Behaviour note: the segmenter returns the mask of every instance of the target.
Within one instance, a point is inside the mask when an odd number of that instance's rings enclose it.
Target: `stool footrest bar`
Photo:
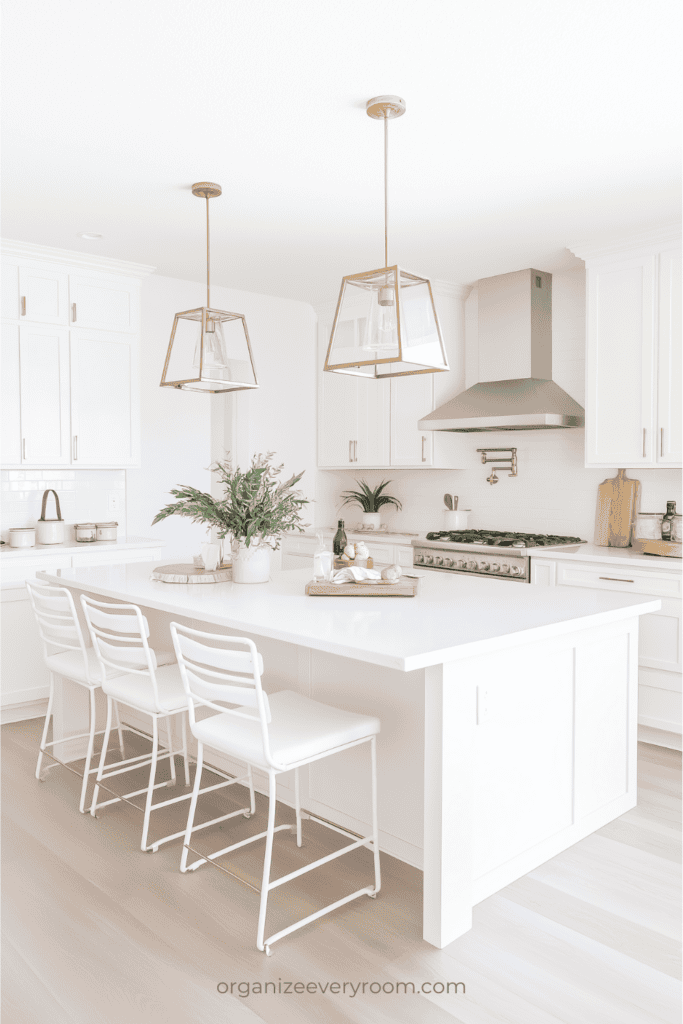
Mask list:
[[[264,939],[264,946],[269,946],[280,939],[314,921],[326,914],[342,906],[363,895],[374,895],[375,891],[374,886],[368,886],[349,895],[327,906],[280,931],[268,938]]]

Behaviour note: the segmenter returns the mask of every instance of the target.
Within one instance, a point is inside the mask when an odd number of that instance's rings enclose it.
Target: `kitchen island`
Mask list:
[[[334,705],[381,718],[378,751],[380,848],[424,870],[423,937],[440,948],[470,929],[472,906],[636,805],[636,761],[638,617],[661,607],[658,599],[585,590],[557,591],[499,580],[426,573],[417,598],[306,597],[303,591],[311,570],[281,571],[266,585],[177,585],[150,580],[152,562],[38,573],[42,579],[102,598],[139,604],[148,616],[154,646],[169,648],[169,621],[254,639],[265,659],[264,686],[269,693],[286,687]],[[302,805],[312,813],[368,835],[370,812],[364,751],[356,749],[310,767],[302,786]],[[77,709],[64,699],[59,720],[65,736],[79,727]],[[278,795],[293,804],[292,784],[285,774]]]

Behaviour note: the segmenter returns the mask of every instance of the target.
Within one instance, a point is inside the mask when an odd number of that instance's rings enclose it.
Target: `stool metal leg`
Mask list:
[[[80,797],[79,810],[82,814],[86,812],[85,803],[86,794],[91,770],[91,762],[93,753],[96,721],[96,711],[95,690],[91,686],[89,689],[89,727],[88,744],[84,767],[83,780]]]
[[[168,784],[170,786],[175,786],[177,781],[176,776],[174,753],[174,741],[171,716],[165,718],[168,739],[169,763],[171,778]]]
[[[91,816],[96,817],[97,798],[99,794],[99,782],[102,778],[111,729],[112,723],[113,705],[113,701],[111,697],[107,695],[107,715],[102,747],[93,795],[90,811]]]
[[[144,819],[141,843],[141,849],[146,852],[147,844],[147,838],[153,797],[154,793],[158,750],[158,719],[156,715],[152,716],[153,743],[150,768],[150,772],[145,805]],[[169,730],[169,746],[172,750],[172,742]]]
[[[302,829],[301,812],[300,789],[299,768],[294,768],[295,796],[296,826],[296,839],[298,848],[302,846]]]
[[[121,724],[118,702],[114,701],[114,710],[116,718],[116,724],[119,740],[119,747],[122,759],[125,759],[125,749],[124,745],[123,732]]]
[[[376,737],[373,735],[371,741],[372,781],[372,818],[374,858],[375,888],[374,893],[369,894],[374,898],[379,891],[381,886],[379,844],[378,816],[377,783]]]
[[[43,756],[43,752],[49,731],[50,720],[52,715],[54,692],[54,676],[52,672],[49,673],[49,694],[48,705],[40,745],[35,775],[36,779],[42,782],[41,775],[41,771]]]
[[[257,936],[257,949],[264,951],[264,935],[266,918],[273,844],[276,803],[276,777],[272,769],[269,773],[269,802],[268,819],[265,854],[264,859]],[[271,955],[270,947],[265,946],[266,955]]]
[[[189,851],[189,847],[200,785],[203,766],[203,743],[198,741],[197,748],[196,771],[194,784],[188,816],[187,825],[183,845],[180,869],[183,873],[187,871],[187,859]]]
[[[190,779],[189,762],[187,740],[187,716],[184,711],[181,716],[182,746],[182,752],[184,765],[185,783],[186,788],[190,786]]]

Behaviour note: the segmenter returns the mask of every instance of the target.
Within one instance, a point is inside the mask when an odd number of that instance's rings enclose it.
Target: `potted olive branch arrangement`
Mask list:
[[[294,475],[284,482],[276,481],[284,466],[272,466],[273,452],[253,456],[250,468],[245,471],[233,466],[228,455],[224,462],[217,462],[211,468],[223,484],[225,495],[221,500],[190,486],[182,485],[170,492],[177,500],[161,509],[154,518],[153,525],[172,515],[179,515],[217,529],[218,538],[231,537],[234,582],[243,583],[267,582],[270,574],[270,551],[278,549],[281,534],[291,530],[304,531],[300,510],[309,502],[299,490],[293,489],[304,474]]]
[[[358,504],[363,511],[362,521],[364,526],[374,529],[379,529],[381,520],[380,509],[384,506],[393,506],[399,511],[402,507],[401,502],[396,498],[383,492],[385,488],[392,480],[385,480],[373,489],[364,481],[355,480],[360,490],[356,491],[351,490],[342,492],[343,501],[340,507],[350,504]]]

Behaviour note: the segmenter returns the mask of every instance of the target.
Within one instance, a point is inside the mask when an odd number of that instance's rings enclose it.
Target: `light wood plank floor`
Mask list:
[[[142,816],[127,806],[107,808],[95,819],[77,814],[78,778],[59,767],[41,784],[33,776],[41,719],[3,726],[4,854],[4,1024],[284,1024],[349,1021],[370,1024],[649,1024],[679,1022],[679,957],[680,753],[640,744],[639,807],[475,907],[473,930],[441,951],[421,941],[421,873],[384,855],[382,892],[376,901],[360,899],[275,945],[272,959],[254,949],[258,896],[234,879],[208,866],[186,876],[178,873],[179,840],[151,855],[138,850]],[[370,853],[362,850],[275,892],[269,927],[276,928],[365,883],[370,871]],[[298,851],[289,833],[280,833],[274,869],[279,875],[346,842],[320,826],[305,822],[305,848]],[[262,845],[234,854],[230,867],[257,885]],[[287,983],[366,982],[366,988],[334,993],[284,991]],[[395,986],[397,982],[432,983],[438,992],[372,992],[369,985]],[[200,850],[228,844],[221,826],[196,837]],[[163,833],[183,826],[186,803],[155,824]],[[228,823],[237,839],[254,832],[254,820]],[[466,993],[439,994],[439,983],[464,982]],[[260,994],[252,987],[269,982],[283,985],[280,994]],[[232,994],[219,994],[219,982],[234,983]],[[208,819],[227,799],[224,793],[207,812]],[[290,809],[280,806],[280,821],[293,820]],[[259,798],[258,811],[262,822],[265,802]]]

